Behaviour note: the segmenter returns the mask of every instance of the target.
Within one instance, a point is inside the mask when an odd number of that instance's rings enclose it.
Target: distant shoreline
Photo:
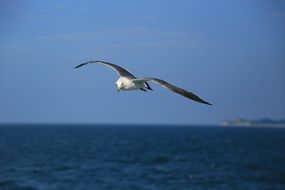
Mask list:
[[[281,127],[285,127],[285,120],[281,120],[265,119],[253,120],[245,119],[237,118],[239,119],[229,120],[225,120],[222,124],[222,126],[227,127],[276,127],[280,128]]]

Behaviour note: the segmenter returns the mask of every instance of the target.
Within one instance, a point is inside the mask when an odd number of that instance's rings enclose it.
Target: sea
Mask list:
[[[64,124],[0,124],[0,190],[209,190],[285,190],[285,128],[231,127],[203,126],[148,125],[86,125]]]

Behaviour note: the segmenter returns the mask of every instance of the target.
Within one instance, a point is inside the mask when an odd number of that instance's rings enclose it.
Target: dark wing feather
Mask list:
[[[90,62],[85,62],[87,63],[83,63],[74,67],[74,68],[78,68],[88,64]]]
[[[83,63],[76,66],[73,68],[77,68],[81,67],[90,63],[95,63],[104,65],[110,67],[116,71],[120,76],[125,77],[132,79],[135,79],[136,77],[128,71],[125,69],[115,64],[110,63],[103,61],[89,61],[84,63]]]
[[[135,79],[132,81],[137,82],[142,82],[151,81],[157,83],[170,90],[181,95],[190,99],[204,104],[211,105],[213,105],[204,100],[200,98],[196,95],[191,92],[187,91],[183,89],[173,85],[163,80],[155,78],[138,78],[140,79]]]

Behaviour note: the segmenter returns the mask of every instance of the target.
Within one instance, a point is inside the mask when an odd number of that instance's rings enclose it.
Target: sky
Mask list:
[[[255,119],[266,118],[285,119],[285,1],[279,0],[220,0],[216,1],[206,0],[197,1],[191,0],[151,0],[139,1],[127,0],[119,1],[113,0],[99,1],[87,0],[83,1],[61,0],[40,1],[36,0],[0,0],[0,123],[69,123],[124,124],[219,124],[228,119],[242,118]],[[146,93],[141,91],[117,92],[115,85],[118,75],[112,70],[101,65],[90,64],[79,69],[72,69],[76,65],[89,60],[102,60],[114,63],[126,68],[138,77],[146,76],[160,78],[194,93],[214,105],[210,106],[195,102],[171,92],[154,83],[149,83],[155,91]]]

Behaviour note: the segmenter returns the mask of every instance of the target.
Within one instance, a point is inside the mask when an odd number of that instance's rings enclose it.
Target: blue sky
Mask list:
[[[280,0],[244,0],[194,1],[182,0],[174,1],[158,0],[134,1],[130,0],[118,1],[113,0],[99,1],[30,1],[2,0],[0,4],[0,21],[1,25],[0,46],[0,123],[18,122],[65,123],[88,123],[191,124],[220,124],[224,119],[243,118],[255,119],[267,117],[278,119],[285,117],[285,36],[285,2]],[[137,76],[147,76],[161,78],[193,92],[214,105],[210,106],[197,103],[170,92],[156,84],[151,84],[154,92],[116,92],[115,83],[118,77],[111,69],[98,65],[89,65],[78,70],[72,69],[76,65],[86,61],[99,59],[115,63],[125,67]]]

